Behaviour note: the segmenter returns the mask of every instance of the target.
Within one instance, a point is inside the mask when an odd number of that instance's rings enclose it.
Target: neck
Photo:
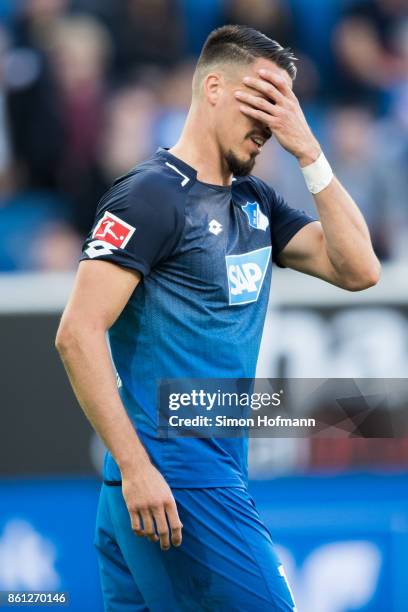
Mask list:
[[[216,185],[227,186],[231,184],[232,178],[232,174],[222,156],[221,151],[210,125],[206,124],[204,118],[204,114],[193,104],[190,108],[182,133],[178,141],[169,151],[174,155],[192,167],[197,171],[197,177],[200,181]]]

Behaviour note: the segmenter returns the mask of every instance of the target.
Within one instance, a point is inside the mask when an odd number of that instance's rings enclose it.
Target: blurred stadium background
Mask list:
[[[75,402],[52,344],[56,327],[71,286],[82,241],[90,227],[98,199],[112,179],[145,158],[159,146],[171,146],[177,139],[188,107],[193,63],[209,30],[225,23],[245,23],[294,48],[300,64],[295,90],[310,122],[337,174],[357,200],[369,224],[376,250],[384,266],[380,285],[353,295],[290,271],[274,270],[271,300],[259,366],[260,376],[402,378],[408,375],[408,9],[406,0],[25,0],[0,0],[0,311],[2,419],[0,453],[0,590],[70,590],[72,610],[102,610],[95,556],[92,543],[102,449]],[[252,491],[281,553],[302,612],[401,612],[408,609],[408,581],[406,563],[408,552],[408,439],[316,439],[252,440]],[[272,142],[266,146],[255,172],[270,183],[293,205],[313,212],[313,204],[294,161]]]

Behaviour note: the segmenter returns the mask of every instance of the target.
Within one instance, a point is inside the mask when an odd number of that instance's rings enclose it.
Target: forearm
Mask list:
[[[243,81],[247,89],[235,91],[235,95],[240,104],[240,110],[246,115],[266,125],[274,135],[281,146],[297,158],[303,170],[310,191],[315,194],[315,200],[321,223],[301,232],[299,236],[293,237],[279,257],[283,264],[303,272],[316,276],[343,288],[353,290],[360,290],[371,286],[378,281],[380,266],[373,250],[367,226],[356,204],[332,173],[320,156],[320,146],[310,129],[297,99],[287,78],[271,70],[258,70],[259,78],[244,77]],[[258,95],[253,95],[248,89],[257,90]]]
[[[325,244],[327,255],[333,267],[340,278],[346,278],[350,282],[379,271],[380,265],[373,249],[368,228],[363,216],[355,202],[335,176],[328,186],[319,193],[314,195],[316,205],[324,234]]]
[[[126,412],[118,392],[113,368],[105,336],[102,330],[83,330],[81,331],[61,332],[57,337],[56,345],[59,352],[73,389],[80,405],[92,425],[114,457],[122,471],[128,468],[135,469],[149,462],[148,456]]]
[[[104,330],[112,328],[140,282],[140,275],[131,270],[103,261],[83,261],[80,265],[72,293],[61,321],[56,338],[56,344],[76,396],[87,417],[117,462],[122,476],[122,494],[128,510],[132,529],[140,536],[146,536],[154,543],[160,538],[161,549],[167,550],[171,543],[176,546],[181,544],[182,527],[174,498],[168,484],[150,460],[124,407],[117,389],[116,378]]]

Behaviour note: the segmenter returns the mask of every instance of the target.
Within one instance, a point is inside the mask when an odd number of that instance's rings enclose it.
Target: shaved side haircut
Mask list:
[[[205,42],[198,60],[193,80],[193,93],[197,94],[203,79],[210,70],[220,65],[231,64],[238,64],[249,65],[258,58],[263,58],[271,61],[287,72],[293,81],[295,79],[297,70],[295,63],[296,59],[290,48],[284,48],[278,43],[257,30],[246,26],[236,25],[227,25],[212,31]]]

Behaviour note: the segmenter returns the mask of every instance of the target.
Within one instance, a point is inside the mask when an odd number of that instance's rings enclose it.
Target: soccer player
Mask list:
[[[295,610],[293,599],[269,533],[261,520],[247,489],[247,440],[243,438],[159,438],[157,434],[157,381],[166,378],[253,378],[268,300],[272,262],[312,275],[350,291],[361,290],[377,283],[380,265],[373,251],[367,226],[356,204],[335,177],[305,119],[292,87],[296,72],[292,53],[254,29],[227,25],[209,34],[195,69],[191,107],[181,137],[170,150],[162,149],[115,182],[99,203],[94,227],[85,243],[74,289],[61,321],[56,343],[78,399],[88,418],[108,448],[97,517],[96,542],[106,611],[234,611]],[[314,194],[320,221],[290,206],[265,183],[249,174],[263,145],[272,136],[297,159],[309,190]]]

